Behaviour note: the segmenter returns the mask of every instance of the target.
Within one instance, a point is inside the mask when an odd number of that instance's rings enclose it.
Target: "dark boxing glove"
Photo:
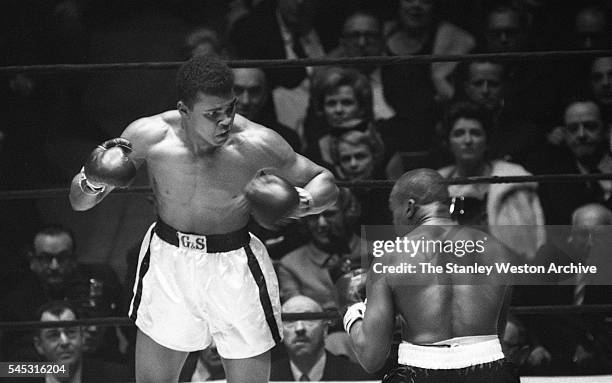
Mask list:
[[[135,175],[137,170],[135,166],[128,156],[132,150],[131,142],[123,138],[115,138],[106,141],[93,150],[83,169],[84,179],[88,187],[94,190],[98,190],[102,187],[108,186],[117,187],[127,187]]]
[[[260,174],[250,181],[245,188],[245,195],[251,206],[251,214],[262,227],[273,230],[276,229],[277,222],[283,219],[290,218],[296,212],[300,205],[300,197],[297,190],[287,181],[279,176],[268,174]]]

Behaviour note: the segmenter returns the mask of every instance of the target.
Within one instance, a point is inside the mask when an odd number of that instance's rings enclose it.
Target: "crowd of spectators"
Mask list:
[[[445,177],[612,173],[610,128],[612,123],[612,56],[553,59],[489,60],[419,64],[234,69],[237,112],[279,133],[296,151],[331,170],[341,181],[394,180],[407,170],[423,167],[436,168]],[[522,52],[549,50],[612,49],[612,6],[606,1],[555,2],[544,0],[299,0],[165,1],[33,0],[3,2],[2,65],[69,64],[126,61],[179,61],[198,54],[216,54],[228,59],[281,59]],[[134,249],[156,212],[143,195],[137,208],[126,210],[128,196],[117,196],[78,219],[64,197],[43,199],[0,199],[0,321],[57,320],[125,315],[130,297]],[[10,73],[2,76],[3,123],[0,127],[0,191],[66,187],[89,151],[98,141],[116,136],[130,120],[176,107],[171,70],[67,74]],[[602,225],[612,225],[612,180],[595,180],[579,182],[450,185],[451,214],[458,223],[483,227],[529,263],[570,251],[570,258],[586,260],[585,250],[597,247]],[[334,284],[342,274],[359,267],[364,258],[360,226],[393,224],[387,205],[389,189],[359,187],[342,190],[336,206],[273,231],[250,223],[276,262],[284,310],[317,312],[337,309]],[[612,329],[603,316],[516,316],[509,318],[504,339],[507,354],[525,374],[595,374],[612,372]],[[129,326],[90,327],[1,332],[0,360],[69,360],[79,375],[71,381],[95,381],[91,371],[112,374],[112,379],[130,379],[135,334]],[[296,321],[285,324],[285,344],[274,352],[272,377],[298,381],[305,375],[323,380],[373,379],[358,368],[337,323]],[[512,302],[518,305],[612,303],[611,286],[586,286],[577,280],[565,290],[519,285]],[[214,347],[189,356],[181,377],[182,381],[216,379],[224,376]],[[147,185],[144,170],[135,185]]]

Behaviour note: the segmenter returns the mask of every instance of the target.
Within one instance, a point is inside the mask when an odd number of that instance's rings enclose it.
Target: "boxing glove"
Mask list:
[[[135,166],[128,156],[132,150],[131,142],[123,138],[115,138],[106,141],[93,150],[89,158],[85,164],[83,170],[88,185],[100,186],[127,187],[135,175],[137,170]]]
[[[259,174],[248,183],[245,189],[245,195],[251,206],[251,213],[254,218],[262,227],[273,230],[277,228],[276,223],[282,219],[290,217],[295,213],[299,206],[300,202],[300,197],[297,190],[287,181],[279,176],[268,174]]]
[[[352,304],[363,302],[366,298],[366,286],[367,270],[362,268],[353,270],[341,276],[335,284],[337,300],[337,306],[339,309],[341,316]]]

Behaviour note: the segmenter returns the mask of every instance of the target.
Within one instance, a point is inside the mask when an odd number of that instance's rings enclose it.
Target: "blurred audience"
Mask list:
[[[535,258],[536,250],[545,242],[544,216],[537,193],[537,183],[510,183],[508,184],[483,184],[449,185],[449,193],[452,199],[451,206],[451,216],[460,224],[481,226],[518,254],[527,262]],[[446,178],[485,176],[520,176],[531,175],[522,166],[493,158],[488,156],[488,141],[491,123],[486,112],[474,103],[459,103],[452,106],[444,117],[442,125],[448,147],[454,159],[455,164],[439,169],[440,174]]]
[[[558,107],[558,98],[563,88],[560,81],[567,76],[567,72],[574,73],[574,69],[568,69],[564,66],[562,70],[552,65],[550,61],[538,60],[518,60],[507,63],[505,73],[507,80],[505,94],[505,108],[510,116],[520,116],[525,120],[547,128],[553,125]],[[496,53],[511,52],[523,52],[532,50],[534,46],[533,40],[526,17],[520,10],[510,5],[498,5],[491,8],[486,16],[484,52]]]
[[[578,97],[567,104],[563,117],[562,137],[564,146],[556,147],[549,145],[547,149],[541,153],[533,153],[539,158],[534,161],[534,172],[544,174],[591,174],[608,173],[612,171],[612,160],[609,149],[609,127],[608,122],[603,120],[601,110],[596,101],[587,97]],[[553,183],[542,183],[539,190],[547,224],[552,225],[570,225],[572,212],[581,205],[592,202],[601,203],[608,207],[612,206],[610,200],[612,193],[612,181],[607,180],[584,182],[573,182],[564,185],[562,194],[559,190],[558,185]]]
[[[335,174],[339,180],[351,181],[385,179],[381,166],[384,158],[384,148],[381,141],[368,132],[363,132],[356,130],[351,130],[334,138],[331,142],[330,153]],[[384,225],[392,223],[388,205],[389,190],[381,188],[357,187],[351,190],[361,205],[361,214],[358,221],[358,229],[363,225]]]
[[[243,18],[236,21],[230,34],[230,40],[238,55],[250,59],[278,59],[321,58],[337,43],[324,40],[315,26],[317,13],[317,0],[279,0],[277,1],[262,1],[253,8],[250,13]],[[309,68],[297,67],[293,68],[276,68],[266,69],[266,76],[269,82],[277,114],[278,120],[291,128],[296,128],[298,121],[304,117],[308,103],[308,74]]]
[[[452,99],[455,90],[450,79],[457,63],[447,62],[439,62],[431,64],[395,65],[382,67],[382,79],[386,99],[404,124],[404,133],[398,141],[401,151],[410,151],[427,150],[431,143],[440,106],[438,102]],[[392,56],[430,54],[466,54],[475,48],[475,39],[467,32],[446,20],[440,20],[436,13],[437,0],[400,0],[398,4],[397,19],[387,26],[386,35],[386,45],[387,53]]]
[[[590,70],[590,87],[593,97],[598,101],[602,114],[602,119],[605,121],[612,121],[612,56],[600,57],[593,60]]]
[[[490,115],[492,127],[488,137],[489,156],[513,162],[523,162],[530,153],[539,151],[545,143],[543,130],[535,124],[527,120],[521,115],[508,110],[506,99],[508,88],[508,80],[505,66],[498,62],[476,60],[476,61],[461,63],[458,68],[458,100],[466,100],[476,103]]]
[[[19,286],[4,296],[1,301],[4,308],[0,314],[1,321],[25,321],[34,320],[38,308],[46,302],[57,300],[68,300],[77,308],[81,317],[103,317],[115,315],[121,292],[121,287],[117,277],[111,267],[105,264],[89,264],[79,263],[74,238],[70,229],[57,225],[48,225],[39,229],[34,236],[27,254],[30,270],[28,274],[24,275]],[[119,361],[123,358],[118,349],[118,336],[114,327],[92,327],[85,329],[86,333],[82,338],[87,341],[83,344],[84,352],[101,359]],[[30,342],[25,341],[24,336],[20,331],[5,333],[2,339],[2,349],[5,355],[17,356],[22,355],[22,360],[32,353]]]
[[[316,73],[313,79],[308,117],[305,122],[304,131],[307,146],[306,155],[314,161],[331,168],[332,161],[331,150],[332,143],[338,136],[349,131],[354,130],[365,132],[374,139],[380,141],[379,146],[384,145],[376,124],[373,120],[372,90],[367,77],[355,69],[335,67],[328,67]]]
[[[540,374],[564,374],[575,375],[612,373],[612,337],[606,324],[605,313],[591,313],[581,315],[570,315],[558,314],[527,316],[524,320],[532,340],[546,350],[548,363],[540,365],[532,372]],[[569,264],[597,265],[601,269],[602,265],[609,265],[610,229],[612,222],[612,211],[601,204],[586,204],[573,211],[571,230],[568,237],[565,231],[558,230],[538,252],[538,263],[546,265],[553,263],[558,265]],[[517,286],[513,300],[517,305],[549,305],[554,304],[569,305],[612,304],[612,290],[606,279],[596,275],[581,273],[558,274],[558,283],[536,286]]]
[[[573,28],[572,48],[577,49],[609,49],[612,42],[610,35],[612,31],[609,22],[609,14],[603,6],[595,4],[588,5],[583,8],[579,9],[575,16]]]
[[[326,309],[334,309],[337,305],[334,284],[339,277],[353,268],[361,267],[361,261],[366,259],[367,250],[361,240],[354,232],[354,227],[360,215],[360,207],[358,202],[348,189],[342,188],[336,204],[322,213],[305,217],[306,222],[312,238],[308,243],[284,256],[278,265],[278,272],[281,300],[286,300],[297,295],[304,295],[313,299]]]
[[[375,15],[366,11],[358,10],[348,15],[343,24],[339,47],[329,53],[329,57],[360,57],[385,56],[385,48],[382,21]],[[374,64],[358,65],[354,67],[368,76],[372,88],[373,104],[373,111],[374,119],[378,120],[383,119],[388,119],[394,116],[395,112],[386,100],[384,93],[381,75],[381,67]]]

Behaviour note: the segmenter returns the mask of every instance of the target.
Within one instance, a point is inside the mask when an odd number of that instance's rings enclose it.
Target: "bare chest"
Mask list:
[[[147,164],[152,186],[157,199],[161,202],[180,204],[188,204],[194,208],[200,205],[220,206],[228,203],[243,193],[243,189],[260,168],[265,167],[265,161],[254,159],[234,148],[229,148],[213,155],[201,156],[196,156],[185,147],[168,145],[161,145],[150,152],[147,160]]]

